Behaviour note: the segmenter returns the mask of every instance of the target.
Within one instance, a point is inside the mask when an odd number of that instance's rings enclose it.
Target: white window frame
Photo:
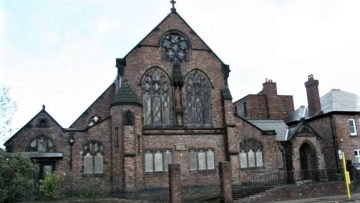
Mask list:
[[[350,119],[348,120],[349,124],[348,122],[349,126],[350,134],[352,136],[357,136],[356,124],[355,119]],[[353,125],[351,127],[350,123],[351,121]],[[352,132],[353,131],[355,132]]]

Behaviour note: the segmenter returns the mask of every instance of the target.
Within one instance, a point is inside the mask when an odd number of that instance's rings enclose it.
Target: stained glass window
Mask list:
[[[211,88],[210,83],[204,74],[199,71],[195,70],[188,75],[186,79],[185,85],[186,91],[186,118],[187,124],[193,124],[198,125],[211,124],[211,116],[210,112],[211,104]]]
[[[143,100],[144,122],[145,125],[170,125],[171,105],[170,106],[171,98],[171,88],[170,81],[164,72],[157,68],[153,68],[148,71],[144,74],[142,81]]]
[[[166,34],[163,38],[161,42],[161,45],[162,51],[165,57],[169,62],[176,63],[181,63],[187,60],[187,58],[189,51],[189,45],[188,41],[183,35],[178,32],[171,32]]]

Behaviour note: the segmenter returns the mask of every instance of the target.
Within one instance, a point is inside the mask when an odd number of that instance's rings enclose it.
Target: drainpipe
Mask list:
[[[337,170],[337,172],[340,172],[338,160],[338,156],[337,152],[339,149],[338,144],[336,138],[337,137],[336,134],[336,129],[335,129],[333,124],[334,120],[333,119],[333,115],[330,115],[330,122],[332,138],[334,150],[333,150],[334,152],[335,162]]]

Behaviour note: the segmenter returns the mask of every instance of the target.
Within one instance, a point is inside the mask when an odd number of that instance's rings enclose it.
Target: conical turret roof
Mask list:
[[[115,95],[111,104],[111,106],[120,105],[135,105],[142,106],[142,103],[140,99],[136,96],[134,92],[130,87],[127,81],[125,80],[122,85],[118,91]]]

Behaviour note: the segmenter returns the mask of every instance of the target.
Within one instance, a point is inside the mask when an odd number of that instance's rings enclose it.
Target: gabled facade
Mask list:
[[[167,184],[169,163],[181,163],[181,180],[184,185],[206,185],[218,182],[218,161],[230,161],[232,169],[233,181],[238,183],[249,178],[254,171],[259,175],[264,172],[278,170],[278,160],[273,155],[279,151],[280,144],[276,142],[275,133],[261,129],[242,118],[234,115],[232,99],[227,83],[230,70],[228,65],[224,64],[173,8],[171,13],[123,58],[116,59],[116,66],[118,70],[115,81],[104,92],[69,128],[62,128],[44,109],[22,129],[4,144],[9,152],[25,152],[39,164],[43,157],[34,157],[29,153],[34,151],[41,155],[49,154],[47,161],[52,163],[44,171],[72,172],[74,187],[90,180],[100,187],[116,190],[135,190],[147,187],[160,187]],[[38,127],[36,121],[48,118],[47,128]],[[41,134],[44,141],[32,141]],[[52,157],[50,153],[59,153]]]

